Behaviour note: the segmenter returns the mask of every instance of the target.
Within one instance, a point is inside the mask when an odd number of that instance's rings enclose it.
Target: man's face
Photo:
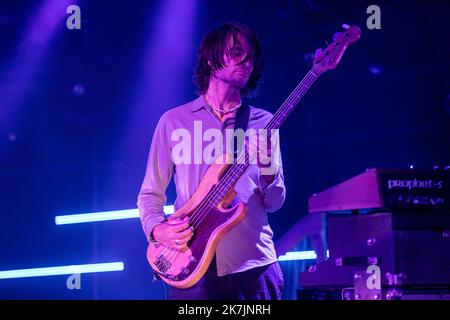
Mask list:
[[[213,76],[225,82],[238,87],[239,88],[244,88],[248,81],[253,70],[253,59],[251,56],[250,47],[246,40],[239,34],[235,45],[233,42],[233,38],[230,36],[228,47],[229,48],[224,54],[224,67],[213,72]],[[250,57],[246,59],[249,55]]]

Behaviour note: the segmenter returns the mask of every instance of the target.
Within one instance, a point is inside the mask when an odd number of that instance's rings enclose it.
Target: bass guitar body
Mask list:
[[[171,215],[169,220],[183,219],[186,215],[190,217],[190,223],[195,223],[194,235],[188,243],[188,250],[182,252],[168,247],[156,242],[150,242],[147,251],[147,258],[154,271],[168,284],[176,288],[189,288],[199,281],[209,267],[220,239],[244,218],[248,210],[246,204],[240,202],[232,207],[227,208],[236,194],[233,188],[229,191],[218,205],[205,205],[203,201],[218,183],[230,165],[225,161],[216,161],[209,168],[194,193],[184,206]],[[222,155],[217,159],[226,160],[228,156]]]

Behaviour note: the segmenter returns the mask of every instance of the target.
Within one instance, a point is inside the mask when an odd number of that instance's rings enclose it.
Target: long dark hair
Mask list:
[[[262,74],[264,64],[260,42],[255,31],[248,26],[238,22],[229,22],[214,28],[204,36],[198,51],[198,56],[195,70],[194,81],[198,89],[198,94],[203,94],[207,91],[212,71],[220,69],[224,66],[223,54],[228,50],[234,48],[229,48],[230,36],[234,47],[238,42],[238,36],[241,35],[247,42],[251,49],[251,53],[244,60],[251,58],[253,59],[253,70],[245,87],[240,90],[243,96],[251,97],[257,94],[258,87]],[[208,60],[211,64],[211,67],[208,63]]]

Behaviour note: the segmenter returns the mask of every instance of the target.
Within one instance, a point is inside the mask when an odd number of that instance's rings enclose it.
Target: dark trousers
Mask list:
[[[221,277],[217,276],[215,257],[207,271],[200,281],[196,283],[193,287],[185,289],[170,288],[170,298],[173,300],[280,300],[283,287],[283,275],[279,263],[277,262],[264,266],[255,268],[242,272],[226,275]]]

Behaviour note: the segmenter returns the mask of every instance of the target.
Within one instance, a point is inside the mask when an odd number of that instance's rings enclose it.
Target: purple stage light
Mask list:
[[[193,90],[192,72],[194,68],[196,49],[199,44],[195,39],[199,1],[175,0],[159,1],[156,8],[152,5],[153,11],[149,12],[148,27],[142,34],[142,46],[141,55],[137,56],[136,71],[136,79],[130,80],[136,84],[130,91],[129,102],[125,103],[126,113],[122,120],[122,130],[119,134],[121,138],[117,141],[115,150],[120,154],[115,161],[130,163],[130,157],[134,157],[132,161],[136,161],[137,156],[142,162],[146,160],[147,145],[151,138],[154,125],[165,110],[186,100],[186,91],[192,96]],[[111,173],[112,183],[107,187],[113,189],[108,191],[112,195],[125,186],[128,181],[124,175],[123,169]],[[128,187],[133,188],[132,181]]]
[[[148,40],[142,59],[143,60],[140,77],[140,83],[145,85],[139,88],[140,91],[136,93],[135,102],[135,106],[149,105],[150,101],[152,105],[168,107],[164,104],[168,101],[182,99],[183,95],[181,93],[185,84],[182,80],[184,78],[191,78],[191,73],[193,68],[191,58],[195,49],[193,36],[196,18],[197,6],[197,1],[173,0],[161,2],[159,11],[152,22],[149,34],[151,35]],[[142,119],[142,114],[134,114],[138,119]],[[155,110],[146,110],[151,114],[155,114]]]
[[[13,127],[17,121],[16,117],[20,113],[27,96],[33,91],[38,80],[40,69],[47,57],[53,40],[58,31],[63,31],[66,27],[65,18],[67,17],[66,10],[69,5],[78,2],[73,0],[48,0],[42,2],[36,10],[29,16],[22,39],[18,44],[17,48],[10,59],[8,59],[9,63],[6,67],[4,72],[0,75],[0,99],[1,103],[0,112],[0,121],[4,127],[9,128]],[[0,153],[4,151],[0,149]]]
[[[192,84],[192,74],[196,45],[194,39],[196,18],[198,9],[198,1],[168,0],[159,3],[159,7],[153,14],[146,37],[137,75],[137,85],[131,95],[131,99],[128,119],[124,119],[127,123],[121,144],[123,154],[128,154],[130,148],[134,148],[135,136],[142,136],[146,141],[151,138],[151,132],[147,129],[152,126],[166,108],[183,100],[186,87]]]

